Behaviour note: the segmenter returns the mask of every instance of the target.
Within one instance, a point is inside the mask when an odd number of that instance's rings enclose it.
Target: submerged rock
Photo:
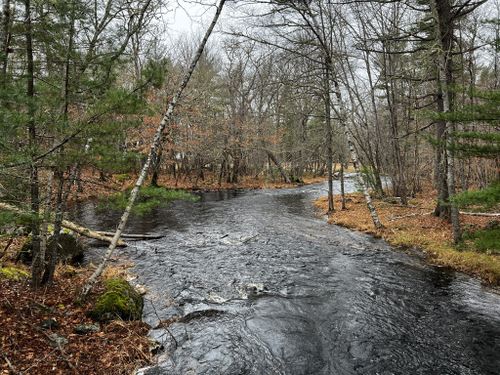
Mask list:
[[[125,320],[140,320],[142,316],[143,306],[143,298],[126,280],[119,278],[115,278],[106,281],[105,291],[98,298],[94,308],[89,314],[95,321],[104,321],[119,318]]]

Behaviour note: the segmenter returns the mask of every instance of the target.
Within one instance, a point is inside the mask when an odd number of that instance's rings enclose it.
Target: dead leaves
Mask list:
[[[0,280],[0,363],[0,374],[16,373],[37,374],[130,374],[134,369],[148,364],[150,360],[148,333],[149,327],[141,322],[113,322],[103,326],[99,332],[83,335],[74,333],[74,327],[79,324],[87,324],[92,322],[86,315],[89,305],[80,306],[74,303],[74,297],[88,275],[83,271],[66,277],[66,273],[58,274],[54,285],[50,288],[33,291],[27,283],[4,280]],[[59,348],[49,344],[49,338],[55,335],[68,341]],[[42,323],[51,319],[57,322],[57,326],[42,328]]]

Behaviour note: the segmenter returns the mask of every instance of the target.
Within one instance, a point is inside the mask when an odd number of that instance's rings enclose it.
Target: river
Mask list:
[[[152,326],[151,336],[163,343],[165,349],[158,357],[159,363],[140,372],[145,375],[166,374],[425,374],[500,374],[500,295],[481,285],[479,281],[459,273],[428,265],[418,256],[395,250],[381,240],[329,224],[315,212],[312,203],[315,198],[326,193],[326,183],[292,189],[203,193],[199,202],[177,202],[141,218],[133,218],[127,232],[165,234],[162,239],[134,242],[120,253],[133,262],[137,281],[147,287],[144,320]],[[82,223],[101,229],[112,229],[120,213],[95,211],[89,202],[76,213]],[[175,317],[183,317],[165,329],[158,323]],[[354,189],[353,182],[349,180],[348,189]]]

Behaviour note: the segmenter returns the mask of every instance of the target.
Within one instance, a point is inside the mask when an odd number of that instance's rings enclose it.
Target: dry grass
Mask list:
[[[412,247],[420,249],[427,254],[429,261],[435,264],[446,266],[476,276],[493,285],[500,285],[500,256],[492,254],[480,253],[476,251],[471,243],[467,243],[462,251],[453,246],[452,241],[450,224],[443,220],[432,215],[436,202],[431,191],[410,200],[408,207],[390,203],[380,200],[375,200],[375,205],[381,220],[385,227],[383,230],[376,230],[372,222],[362,194],[348,194],[347,210],[334,212],[329,218],[330,223],[365,232],[383,238],[393,246]],[[469,229],[479,229],[484,227],[491,218],[461,215],[461,221],[463,226]],[[327,197],[322,197],[315,202],[316,206],[325,211],[328,209]],[[340,197],[336,197],[336,207],[340,207]]]

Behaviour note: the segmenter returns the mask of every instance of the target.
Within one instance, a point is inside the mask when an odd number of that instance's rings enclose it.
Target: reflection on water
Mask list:
[[[202,193],[200,202],[177,202],[146,217],[134,218],[126,230],[130,232],[163,233],[166,237],[156,240],[135,242],[121,252],[134,262],[139,281],[149,288],[144,319],[155,328],[159,320],[177,316],[190,317],[169,327],[170,333],[160,328],[152,330],[151,335],[164,342],[167,351],[159,357],[160,363],[143,373],[152,374],[498,374],[500,367],[500,296],[482,288],[479,282],[449,270],[425,265],[420,259],[393,250],[382,241],[327,224],[315,216],[311,200],[325,193],[326,184],[295,189],[213,193]],[[74,211],[79,220],[94,228],[112,229],[120,213],[96,213],[91,204]],[[177,348],[170,335],[176,337]]]

